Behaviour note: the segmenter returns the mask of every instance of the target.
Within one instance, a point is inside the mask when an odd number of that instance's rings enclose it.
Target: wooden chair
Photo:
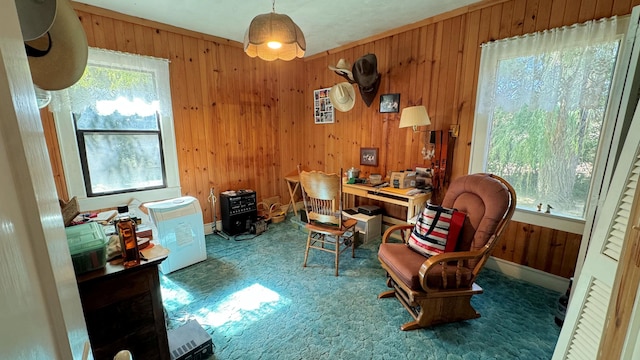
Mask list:
[[[339,257],[341,253],[351,247],[352,257],[355,257],[355,226],[358,222],[354,219],[342,219],[342,178],[337,174],[329,174],[317,171],[303,171],[299,169],[300,182],[307,219],[306,229],[309,231],[306,246],[303,267],[306,267],[310,248],[333,253],[335,257],[335,275],[338,276],[339,262]]]
[[[473,174],[460,177],[451,183],[445,195],[441,205],[447,208],[454,208],[467,214],[456,248],[455,252],[444,253],[427,258],[409,248],[406,244],[413,226],[408,224],[392,226],[383,234],[382,243],[379,249],[378,258],[387,273],[387,285],[394,289],[381,293],[378,297],[383,298],[395,296],[415,319],[401,326],[401,330],[410,330],[427,327],[438,324],[477,318],[481,315],[472,307],[470,301],[472,296],[483,292],[482,288],[475,283],[476,277],[486,262],[501,236],[512,216],[516,206],[516,196],[513,187],[502,178],[489,174]],[[391,242],[391,234],[399,230],[402,243]]]

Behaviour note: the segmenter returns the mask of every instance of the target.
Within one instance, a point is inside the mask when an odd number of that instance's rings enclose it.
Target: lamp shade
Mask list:
[[[245,34],[244,41],[244,51],[251,57],[258,57],[264,60],[271,61],[278,59],[287,60],[285,61],[303,57],[306,49],[306,42],[303,34],[301,30],[293,21],[289,16],[272,12],[267,14],[258,15],[251,21],[250,25]]]
[[[402,110],[399,128],[412,127],[415,132],[418,126],[425,126],[431,124],[430,119],[426,110],[426,109],[423,105],[417,106],[407,107]]]

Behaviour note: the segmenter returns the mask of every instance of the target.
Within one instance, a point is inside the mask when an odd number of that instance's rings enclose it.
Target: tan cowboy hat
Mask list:
[[[352,109],[355,103],[355,91],[352,85],[347,82],[343,82],[333,86],[329,92],[329,97],[334,108],[342,112],[346,112]]]
[[[351,83],[355,82],[352,71],[351,70],[351,64],[347,61],[345,59],[341,58],[338,62],[336,66],[333,66],[329,65],[328,68],[333,71],[337,74],[343,77]]]
[[[82,76],[86,67],[88,55],[88,46],[85,33],[76,13],[68,0],[58,0],[56,16],[52,26],[46,34],[32,41],[25,42],[28,59],[33,81],[37,86],[44,90],[62,90],[76,83]]]
[[[54,21],[56,14],[56,0],[16,0],[16,4],[21,30],[24,41],[30,41],[38,38],[46,33],[51,27]]]

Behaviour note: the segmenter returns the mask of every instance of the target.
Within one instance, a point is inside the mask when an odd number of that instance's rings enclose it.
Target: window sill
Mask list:
[[[583,234],[585,221],[580,219],[574,219],[555,215],[521,209],[516,209],[514,214],[512,220],[533,225],[554,229],[576,234]]]
[[[96,197],[78,197],[78,200],[80,211],[89,211],[93,210],[114,208],[120,205],[127,204],[133,199],[139,200],[141,203],[164,200],[182,196],[180,186],[151,190],[134,192]]]

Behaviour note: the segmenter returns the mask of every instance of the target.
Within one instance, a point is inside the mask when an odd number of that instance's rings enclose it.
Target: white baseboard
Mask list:
[[[557,292],[564,293],[568,287],[569,281],[568,279],[529,267],[511,262],[491,256],[488,260],[485,266],[490,269],[498,271],[508,276],[534,284]]]

